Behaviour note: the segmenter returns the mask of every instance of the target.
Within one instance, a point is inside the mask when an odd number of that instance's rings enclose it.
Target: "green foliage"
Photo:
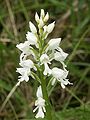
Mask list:
[[[71,108],[71,109],[60,112],[59,111],[56,115],[58,119],[56,120],[89,120],[90,118],[90,110],[89,106],[85,107],[84,105],[83,107],[75,108],[76,109]]]

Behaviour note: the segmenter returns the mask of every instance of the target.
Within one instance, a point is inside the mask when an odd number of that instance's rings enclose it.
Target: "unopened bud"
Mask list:
[[[38,24],[39,28],[42,28],[44,26],[44,22],[43,22],[42,18],[40,18],[39,22],[39,26]]]
[[[36,22],[39,23],[39,17],[36,11],[35,18]]]
[[[49,18],[49,16],[48,11],[44,18],[44,22],[47,22]]]
[[[50,33],[53,31],[55,24],[55,20],[54,22],[48,25],[47,28],[47,32]]]
[[[35,26],[32,22],[29,22],[29,25],[31,32],[35,34],[36,32],[37,34],[37,30]]]
[[[41,17],[44,18],[45,14],[44,9],[41,9]]]

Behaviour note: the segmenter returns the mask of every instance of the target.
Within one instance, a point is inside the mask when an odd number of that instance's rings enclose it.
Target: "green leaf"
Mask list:
[[[71,109],[59,112],[56,113],[56,115],[58,119],[59,120],[90,120],[90,106],[82,106],[84,107],[75,108],[71,108]]]

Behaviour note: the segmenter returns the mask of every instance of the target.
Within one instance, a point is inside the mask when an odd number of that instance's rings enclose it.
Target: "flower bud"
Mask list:
[[[35,34],[36,32],[37,34],[37,30],[35,26],[32,22],[29,22],[29,25],[31,32]]]
[[[45,14],[44,9],[41,9],[41,18],[44,18]]]
[[[47,32],[50,33],[53,31],[55,24],[55,20],[54,22],[48,25],[47,28]]]
[[[40,85],[37,90],[36,96],[39,97],[43,97],[42,90],[42,89]]]
[[[44,18],[44,22],[47,22],[49,18],[49,16],[48,11]]]
[[[44,26],[44,22],[43,22],[42,18],[40,18],[38,27],[41,28]]]
[[[35,18],[36,22],[39,23],[39,17],[36,11]]]

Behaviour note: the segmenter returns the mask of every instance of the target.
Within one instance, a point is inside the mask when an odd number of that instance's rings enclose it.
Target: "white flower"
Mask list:
[[[46,30],[48,34],[52,32],[55,26],[55,20],[54,22],[50,24],[47,26],[47,30]]]
[[[39,23],[39,17],[36,11],[35,18],[36,22]]]
[[[35,26],[32,22],[29,22],[29,26],[31,31],[33,34],[37,33],[37,30]]]
[[[40,60],[41,64],[48,63],[50,64],[49,58],[47,54],[45,53],[46,54],[42,54],[40,58]]]
[[[20,62],[23,60],[25,60],[27,56],[31,54],[35,57],[35,56],[32,50],[30,49],[33,47],[29,46],[30,44],[30,42],[29,41],[25,41],[24,43],[17,44],[16,47],[22,51],[22,52],[20,56]]]
[[[23,81],[25,80],[27,82],[29,79],[29,75],[31,75],[33,77],[31,74],[31,69],[32,67],[35,71],[36,69],[36,67],[35,67],[33,62],[29,59],[25,60],[24,60],[19,63],[22,68],[17,68],[16,72],[20,73],[21,75],[19,77],[18,81],[22,82]]]
[[[37,101],[36,99],[35,104],[36,108],[32,111],[35,112],[38,108],[38,111],[35,117],[38,118],[44,118],[44,112],[46,112],[45,105],[45,100],[43,98],[41,86],[39,86],[37,90],[36,96],[37,94]]]
[[[45,68],[43,73],[44,75],[51,74],[51,70],[48,65],[49,64],[51,64],[49,58],[47,54],[42,54],[40,58],[41,66],[43,63]],[[47,65],[47,63],[48,63],[48,64]]]
[[[38,49],[37,38],[32,32],[27,32],[26,37],[30,45],[35,45]]]
[[[68,54],[61,50],[62,51],[58,52],[56,51],[54,55],[55,60],[63,62],[66,58],[68,55]]]
[[[49,16],[48,11],[44,18],[44,22],[47,22],[49,18]]]
[[[48,46],[46,50],[47,53],[48,50],[52,50],[52,52],[50,56],[51,60],[50,58],[50,61],[54,59],[57,61],[60,61],[62,64],[64,69],[66,66],[64,63],[64,61],[68,55],[68,54],[63,51],[59,46],[60,42],[61,42],[61,38],[55,38],[57,39],[52,39],[48,42]]]
[[[64,88],[65,88],[65,85],[70,84],[71,84],[68,80],[67,78],[66,80],[68,73],[69,72],[65,69],[63,70],[56,67],[55,66],[52,70],[52,75],[54,78],[52,82],[52,84],[53,86],[56,80],[57,80],[61,83],[61,87]]]
[[[30,45],[29,41],[25,41],[24,43],[17,44],[16,47],[22,51],[22,52],[27,53],[28,49],[29,51],[30,46],[28,45]]]
[[[33,62],[29,59],[25,60],[24,60],[19,63],[19,65],[25,68],[30,68],[28,69],[34,68],[32,69],[36,70],[36,67],[35,67]]]
[[[53,38],[55,39],[51,39],[48,43],[49,47],[48,45],[48,49],[53,50],[57,49],[58,48],[61,41],[61,38]]]
[[[30,76],[31,72],[29,68],[17,68],[16,72],[20,73],[21,75],[19,77],[18,81],[22,82],[23,81],[25,80],[27,83],[29,79],[29,74]]]
[[[19,63],[20,66],[27,68],[33,68],[34,64],[30,59],[26,59],[28,60],[25,60]]]
[[[29,43],[30,42],[26,41],[23,43],[17,44],[16,47],[22,51],[21,55],[20,56],[20,61],[25,60],[27,56],[31,54],[32,53],[30,49],[31,47],[30,48]]]
[[[44,118],[44,112],[46,112],[45,107],[45,100],[43,98],[39,97],[35,102],[35,106],[38,106],[32,111],[35,112],[38,108],[38,111],[35,117],[37,118],[41,117],[39,118]]]
[[[60,61],[65,69],[66,65],[65,66],[64,61],[68,55],[69,54],[65,53],[59,46],[58,51],[57,53],[57,50],[54,54],[54,58],[56,61]]]

